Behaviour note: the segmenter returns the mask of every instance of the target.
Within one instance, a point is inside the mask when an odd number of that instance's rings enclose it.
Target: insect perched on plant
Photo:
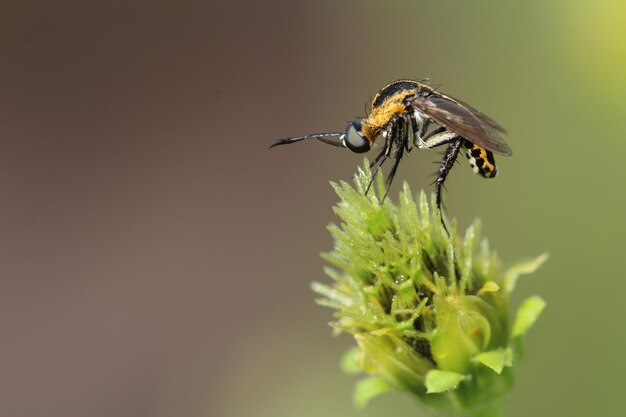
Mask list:
[[[307,139],[315,139],[334,146],[345,147],[354,152],[361,153],[369,151],[373,144],[378,141],[384,144],[371,164],[371,168],[375,168],[372,179],[387,159],[393,161],[385,182],[386,186],[385,198],[395,175],[400,161],[406,152],[410,152],[414,146],[423,150],[447,145],[435,182],[436,186],[436,204],[443,222],[441,210],[441,196],[444,183],[462,148],[466,148],[466,155],[474,172],[485,178],[495,178],[497,171],[493,153],[509,156],[513,153],[499,133],[507,133],[504,128],[488,116],[459,100],[438,92],[431,86],[422,82],[410,80],[398,80],[384,87],[373,99],[371,113],[365,118],[349,123],[344,132],[321,133],[289,138],[274,142],[270,147],[298,142]],[[333,136],[339,140],[330,140]]]

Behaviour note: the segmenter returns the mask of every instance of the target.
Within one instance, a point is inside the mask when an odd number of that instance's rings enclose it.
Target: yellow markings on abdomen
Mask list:
[[[465,145],[467,149],[466,154],[469,163],[475,173],[485,178],[494,178],[497,174],[497,169],[494,158],[493,153],[475,144],[466,141]]]

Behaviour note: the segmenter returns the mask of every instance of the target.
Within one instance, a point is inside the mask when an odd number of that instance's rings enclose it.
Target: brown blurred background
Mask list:
[[[446,91],[485,111],[507,127],[514,157],[499,159],[501,175],[493,183],[476,178],[464,162],[448,179],[447,208],[464,229],[476,216],[483,219],[484,230],[505,261],[550,251],[552,257],[545,269],[519,284],[518,297],[539,292],[549,303],[545,315],[528,336],[526,364],[508,406],[508,416],[613,416],[622,414],[625,336],[622,265],[624,228],[624,115],[626,111],[626,5],[612,1],[447,2],[350,0],[245,2],[161,1],[126,2],[4,1],[0,4],[0,416],[258,417],[358,415],[351,404],[352,379],[338,371],[339,356],[352,343],[348,337],[333,338],[327,326],[332,313],[315,305],[309,282],[325,279],[318,253],[332,246],[325,226],[335,219],[330,208],[337,199],[327,182],[350,178],[362,156],[314,142],[267,150],[270,141],[292,135],[343,129],[346,122],[364,114],[366,104],[380,87],[395,79],[430,77]],[[438,153],[415,152],[401,165],[392,196],[406,179],[415,191],[429,186]],[[427,415],[410,397],[394,394],[375,400],[360,416]]]

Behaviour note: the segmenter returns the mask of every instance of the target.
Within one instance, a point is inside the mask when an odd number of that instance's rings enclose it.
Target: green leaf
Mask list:
[[[362,409],[372,399],[391,390],[392,386],[385,380],[379,377],[373,377],[371,378],[365,379],[358,382],[355,387],[353,400],[355,405],[358,409]]]
[[[498,374],[500,374],[505,366],[512,366],[512,351],[509,349],[498,349],[496,350],[488,351],[481,353],[474,358],[475,361],[484,365],[491,369]]]
[[[330,300],[334,301],[336,305],[346,306],[350,306],[352,303],[352,299],[339,291],[330,287],[326,285],[315,282],[311,283],[311,289],[315,292],[326,297]]]
[[[340,361],[340,366],[343,372],[350,375],[354,375],[362,373],[362,371],[358,364],[358,357],[360,353],[360,349],[355,346],[345,352]]]
[[[546,262],[549,256],[546,252],[532,260],[518,263],[509,268],[505,274],[503,286],[507,294],[511,294],[515,287],[518,278],[522,275],[534,273],[542,264]]]
[[[483,286],[477,293],[476,295],[479,296],[487,292],[495,292],[499,290],[499,286],[493,281],[487,281]]]
[[[458,372],[436,370],[432,370],[427,373],[425,383],[427,389],[427,393],[439,393],[454,389],[458,386],[458,384],[466,377]]]
[[[512,335],[514,337],[520,336],[526,333],[529,328],[533,325],[542,312],[546,305],[546,302],[538,296],[532,296],[525,300],[517,310],[515,322],[513,326]]]

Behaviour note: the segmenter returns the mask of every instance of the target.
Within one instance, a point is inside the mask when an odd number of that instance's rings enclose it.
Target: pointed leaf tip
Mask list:
[[[484,365],[491,369],[498,374],[500,374],[505,366],[512,366],[512,353],[510,349],[499,349],[481,353],[474,358],[475,361]]]
[[[390,384],[384,379],[377,377],[370,378],[358,381],[355,387],[353,398],[355,406],[359,409],[364,408],[370,400],[391,390],[392,388]]]
[[[355,375],[363,372],[359,366],[359,361],[360,349],[355,346],[345,352],[340,361],[340,366],[343,372],[350,375]]]
[[[427,389],[427,393],[439,393],[455,389],[458,385],[466,376],[456,372],[439,370],[430,370],[426,376],[425,385]]]
[[[549,256],[547,253],[545,253],[529,261],[520,262],[514,265],[507,270],[504,279],[504,288],[507,293],[511,294],[514,289],[519,276],[533,273],[544,263],[548,260]]]
[[[483,286],[477,293],[476,295],[479,296],[485,293],[490,292],[495,292],[499,290],[499,286],[493,281],[487,281]]]
[[[514,337],[521,336],[527,332],[530,327],[534,324],[542,312],[546,305],[546,302],[538,296],[533,296],[526,299],[517,310],[515,322],[513,326],[512,335]]]

